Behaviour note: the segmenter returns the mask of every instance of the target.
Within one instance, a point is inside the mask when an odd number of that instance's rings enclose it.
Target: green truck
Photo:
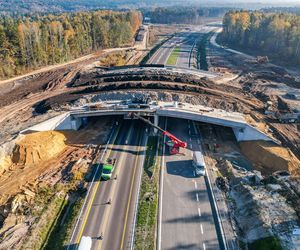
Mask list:
[[[107,180],[111,179],[112,175],[113,172],[115,167],[115,163],[116,159],[111,159],[109,157],[105,163],[102,163],[102,166],[101,179],[106,180]]]

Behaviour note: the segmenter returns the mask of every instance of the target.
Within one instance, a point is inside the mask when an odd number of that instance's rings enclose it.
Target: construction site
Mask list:
[[[141,29],[132,47],[108,50],[89,55],[65,65],[59,65],[14,79],[0,82],[0,249],[66,249],[78,247],[80,236],[91,236],[94,248],[113,249],[132,249],[135,241],[135,220],[139,221],[139,212],[135,212],[135,203],[139,204],[139,180],[133,176],[142,176],[142,167],[138,168],[148,156],[145,149],[148,135],[157,137],[156,164],[166,165],[166,172],[160,172],[159,186],[165,179],[164,190],[155,194],[147,193],[147,200],[157,200],[154,230],[156,248],[165,249],[300,249],[300,98],[300,73],[274,65],[265,58],[254,58],[228,50],[217,43],[217,26],[150,25]],[[207,196],[208,206],[197,210],[200,218],[210,218],[201,224],[200,236],[204,226],[216,233],[215,238],[204,237],[200,247],[191,243],[198,240],[198,235],[190,239],[190,248],[186,241],[174,246],[168,234],[170,222],[187,225],[199,221],[192,216],[180,218],[170,217],[173,201],[185,210],[194,209],[191,199],[201,199],[200,195]],[[98,177],[96,168],[105,152],[117,158],[115,181],[121,186],[111,187],[112,180],[95,184]],[[130,196],[124,207],[125,215],[120,218],[127,226],[114,243],[104,237],[115,228],[111,225],[120,213],[114,206],[123,207],[113,199],[122,189],[127,190]],[[202,149],[206,166],[206,177],[201,182],[185,169],[192,169],[192,152],[198,148]],[[180,156],[173,157],[164,150],[163,136],[171,137],[164,130],[187,143]],[[208,71],[192,66],[191,61],[197,60],[196,41],[207,34],[206,56]],[[203,184],[203,192],[196,195],[187,188],[183,196],[180,189],[174,199],[168,196],[168,185],[176,185],[177,178],[188,186],[192,179],[198,189]],[[104,207],[102,201],[112,197],[113,202],[108,210],[100,212],[102,229],[87,229],[93,219],[89,214],[89,210]],[[167,66],[166,63],[174,48],[182,46],[175,66]],[[150,124],[140,119],[127,119],[132,112],[145,118]],[[93,185],[100,185],[95,192],[96,200],[89,203],[89,197],[93,195]],[[132,154],[122,168],[118,159],[127,159],[125,154]],[[133,165],[138,167],[133,170],[126,175],[125,169]],[[103,241],[95,239],[105,228]],[[151,58],[151,64],[141,63],[146,57]],[[121,178],[127,179],[128,183],[122,185]],[[183,67],[188,59],[189,68]],[[115,214],[114,220],[108,218]],[[266,243],[270,248],[263,248]]]

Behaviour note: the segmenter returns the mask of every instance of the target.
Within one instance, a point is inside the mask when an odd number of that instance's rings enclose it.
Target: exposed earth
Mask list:
[[[43,224],[47,220],[41,214],[41,189],[48,185],[53,187],[59,183],[65,188],[59,189],[62,197],[73,188],[66,184],[68,180],[73,180],[76,185],[83,180],[83,174],[90,172],[89,164],[93,161],[97,147],[101,147],[107,138],[113,120],[109,117],[103,121],[94,120],[85,129],[74,132],[51,132],[31,133],[18,136],[20,131],[85,103],[116,99],[128,99],[138,96],[148,96],[153,100],[175,101],[204,105],[208,107],[243,113],[249,123],[275,138],[279,144],[258,141],[235,144],[229,150],[211,155],[211,159],[218,165],[224,165],[228,169],[233,169],[233,178],[228,180],[232,188],[228,195],[235,200],[234,219],[242,221],[244,216],[247,221],[250,216],[269,207],[280,210],[278,214],[264,215],[257,221],[263,221],[269,228],[274,217],[278,218],[278,227],[274,229],[275,235],[283,228],[294,226],[286,221],[299,219],[299,210],[295,211],[298,204],[289,204],[288,200],[291,195],[300,198],[300,192],[294,188],[300,183],[300,140],[299,123],[285,124],[278,121],[274,113],[266,114],[266,102],[271,102],[270,110],[277,110],[284,114],[300,107],[299,101],[286,98],[286,92],[298,91],[300,84],[295,72],[282,71],[269,65],[256,64],[240,55],[234,55],[210,44],[207,51],[210,71],[221,74],[217,79],[200,78],[189,74],[181,74],[163,70],[147,69],[132,72],[128,70],[126,74],[114,74],[114,71],[107,70],[107,61],[112,61],[112,56],[105,53],[97,53],[78,61],[45,71],[41,71],[15,80],[0,82],[0,195],[0,222],[2,226],[0,233],[1,242],[0,249],[19,248],[26,239],[29,248],[34,247],[29,242],[37,227],[34,221]],[[252,183],[244,185],[235,183],[243,174],[220,159],[235,150],[251,163],[252,170],[260,170],[268,184],[256,187]],[[164,39],[183,27],[179,26],[155,26],[150,29],[150,47]],[[145,51],[124,50],[112,53],[117,57],[115,65],[138,63]],[[249,221],[243,222],[239,230],[247,232],[244,236],[248,242],[257,239],[259,232],[269,237],[269,232],[258,225],[252,225],[254,228],[245,228]],[[265,186],[273,183],[269,180],[276,171],[287,171],[291,174],[290,179],[276,182],[276,186]],[[254,211],[242,211],[242,204],[257,205]],[[279,203],[273,204],[272,196],[278,196]],[[291,185],[286,193],[279,190],[286,190],[284,185]],[[289,215],[285,218],[281,216],[284,211]],[[227,179],[227,170],[221,174]],[[282,240],[288,245],[289,237]],[[32,236],[24,237],[29,230]],[[51,210],[52,199],[48,205]],[[271,196],[270,189],[274,191]]]

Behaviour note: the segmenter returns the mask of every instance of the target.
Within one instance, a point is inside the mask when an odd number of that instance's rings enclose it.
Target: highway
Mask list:
[[[196,177],[192,165],[192,151],[199,150],[199,138],[191,121],[176,119],[168,119],[167,126],[167,130],[181,139],[189,143],[187,149],[181,149],[182,154],[176,155],[169,155],[166,151],[163,156],[162,165],[162,173],[161,188],[162,196],[160,200],[160,217],[158,235],[159,240],[158,249],[215,249],[220,249],[210,202],[208,194],[206,177]],[[168,151],[166,145],[164,150]]]
[[[174,36],[174,37],[164,43],[157,51],[149,60],[147,63],[150,64],[166,64],[167,60],[173,49],[177,44],[181,43],[183,39],[182,38],[178,36]]]
[[[187,31],[183,31],[175,35],[163,44],[149,60],[148,63],[151,64],[162,64],[167,65],[167,61],[172,51],[176,47],[180,47],[180,52],[175,66],[181,68],[193,68],[193,64],[191,63],[190,56],[193,48],[196,42],[200,39],[202,35],[209,32],[214,29],[213,27],[203,26],[199,26],[193,30]]]
[[[201,37],[201,34],[197,33],[191,33],[193,34],[189,34],[184,40],[180,46],[180,53],[177,60],[176,65],[177,67],[186,68],[193,68],[193,63],[192,53],[193,49],[196,44],[197,40]]]
[[[90,236],[93,242],[92,249],[126,249],[130,247],[132,243],[133,222],[135,209],[134,211],[139,181],[139,177],[141,173],[145,149],[143,145],[145,144],[146,138],[144,131],[144,124],[138,121],[132,121],[124,120],[116,130],[114,135],[115,139],[114,143],[110,144],[107,150],[105,158],[116,158],[116,164],[112,179],[107,181],[99,180],[100,174],[100,170],[96,175],[95,181],[92,185],[91,191],[87,198],[87,203],[81,216],[78,224],[74,231],[74,235],[71,240],[70,245],[73,249],[77,246],[82,236]],[[101,240],[98,238],[102,233],[103,239]],[[107,203],[111,198],[111,204]]]
[[[108,158],[116,158],[116,165],[112,180],[106,181],[99,180],[101,170],[98,170],[88,192],[86,200],[73,233],[68,250],[78,246],[82,236],[90,236],[93,241],[92,249],[130,249],[133,245],[135,207],[137,199],[140,178],[144,160],[146,145],[145,125],[139,121],[133,121],[123,120],[114,131],[106,151],[101,157],[99,154],[98,162]],[[199,150],[200,141],[192,122],[187,120],[170,118],[166,129],[183,140],[188,142],[188,148],[182,150],[183,154],[177,155],[170,155],[164,151],[162,158],[162,178],[160,184],[161,191],[159,204],[158,229],[157,235],[158,239],[158,250],[165,249],[220,249],[217,232],[215,225],[216,220],[213,215],[207,187],[208,183],[206,177],[196,177],[192,167],[192,150]],[[148,63],[159,64],[166,64],[169,56],[174,48],[180,46],[180,52],[175,66],[184,70],[190,68],[190,55],[193,47],[202,34],[209,30],[205,27],[193,32],[182,32],[167,41],[152,57]],[[99,239],[99,235],[103,235],[103,239]],[[108,204],[110,198],[112,202]]]

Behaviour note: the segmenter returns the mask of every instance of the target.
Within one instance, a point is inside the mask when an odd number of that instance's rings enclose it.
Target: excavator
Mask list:
[[[170,151],[169,151],[171,155],[179,154],[179,149],[181,148],[185,148],[187,147],[187,143],[182,141],[167,131],[152,123],[150,120],[146,119],[135,113],[131,113],[133,114],[130,114],[132,118],[136,118],[141,120],[146,123],[162,132],[162,134],[167,136],[169,139],[170,140],[166,142],[166,145],[169,146]]]

